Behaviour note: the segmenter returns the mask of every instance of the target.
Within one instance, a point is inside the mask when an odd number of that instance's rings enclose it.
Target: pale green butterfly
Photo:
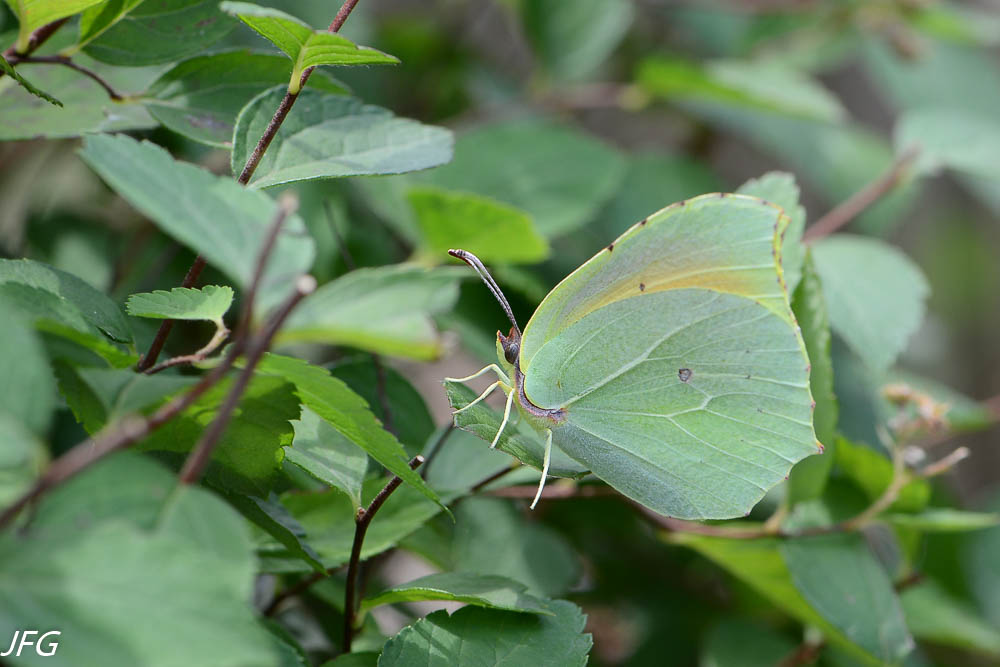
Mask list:
[[[549,469],[553,444],[625,495],[662,514],[689,519],[717,519],[743,516],[803,458],[823,449],[814,436],[808,362],[800,332],[790,308],[782,274],[780,244],[788,219],[780,208],[755,197],[713,193],[675,204],[641,221],[559,283],[541,302],[522,333],[502,292],[478,258],[462,249],[449,252],[474,267],[502,307],[513,325],[507,337],[498,331],[498,362],[473,375],[450,381],[465,382],[492,370],[499,380],[458,412],[471,408],[499,386],[507,395],[503,419],[490,447],[496,447],[515,403],[522,417],[545,438],[541,480],[532,507],[539,501]]]

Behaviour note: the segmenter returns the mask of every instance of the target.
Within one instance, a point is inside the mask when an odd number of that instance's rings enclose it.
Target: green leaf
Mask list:
[[[4,379],[0,387],[0,415],[8,415],[14,424],[5,424],[8,431],[19,432],[25,428],[36,435],[44,435],[48,429],[55,406],[55,385],[48,357],[38,336],[29,323],[6,306],[5,300],[0,294],[0,317],[4,321],[0,331],[0,376]],[[14,442],[12,455],[18,451],[27,452],[27,442],[22,437],[20,447],[13,437],[0,442]],[[19,454],[13,457],[17,462],[22,460]]]
[[[294,422],[295,436],[291,447],[284,448],[285,460],[301,468],[318,480],[345,493],[356,507],[360,506],[362,485],[368,465],[368,458],[361,448],[306,406],[302,411],[301,419]]]
[[[945,416],[950,432],[967,432],[983,430],[992,426],[997,419],[985,404],[960,393],[945,384],[903,369],[891,369],[881,381],[878,390],[885,385],[902,383],[914,390],[929,395],[935,402],[949,406]],[[878,399],[884,404],[880,406],[887,422],[896,414],[898,408],[890,404],[880,390]]]
[[[348,654],[343,654],[333,660],[323,663],[320,667],[377,667],[378,660],[380,653],[366,651],[364,652],[356,652]]]
[[[543,466],[544,444],[534,430],[527,425],[522,427],[512,415],[513,422],[506,427],[495,448],[510,455],[521,462],[540,471]],[[471,408],[453,415],[456,426],[477,436],[486,443],[492,441],[500,426],[503,415],[481,402]],[[583,465],[568,456],[553,444],[549,472],[549,476],[576,478],[583,476],[589,472]],[[458,411],[473,401],[478,394],[462,383],[447,380],[443,382],[452,409]]]
[[[429,269],[403,265],[358,269],[321,287],[302,301],[289,318],[279,335],[279,340],[290,342],[317,342],[335,345],[348,345],[378,353],[425,360],[435,358],[441,353],[441,345],[431,317],[449,311],[457,300],[459,280],[467,276],[466,272],[453,267]]]
[[[893,474],[893,465],[887,458],[869,447],[854,443],[844,438],[838,438],[835,447],[835,457],[836,463],[843,473],[848,478],[864,492],[873,501],[882,495],[891,482]],[[925,507],[930,497],[930,486],[926,479],[914,479],[902,488],[897,499],[889,509],[898,512],[919,512]]]
[[[132,67],[168,63],[205,52],[206,48],[223,38],[236,27],[236,21],[221,11],[216,0],[158,0],[154,2],[141,2],[117,20],[83,47],[86,53],[97,60],[115,65]],[[96,27],[94,23],[87,27]]]
[[[408,191],[407,198],[414,211],[421,233],[421,257],[431,263],[438,264],[448,259],[447,251],[452,248],[462,248],[474,253],[485,262],[512,263],[533,263],[545,259],[549,252],[548,243],[535,229],[530,216],[515,208],[488,198],[468,193],[453,192],[431,187],[414,187]]]
[[[57,657],[61,664],[97,664],[115,667],[140,664],[152,667],[192,664],[273,667],[276,657],[271,637],[258,623],[248,602],[253,590],[255,563],[244,521],[234,511],[208,492],[194,486],[177,487],[173,474],[147,459],[126,452],[99,463],[59,487],[40,506],[29,531],[21,535],[7,530],[0,538],[0,552],[5,566],[0,574],[0,632],[11,637],[14,629],[28,626],[62,631]],[[93,600],[106,599],[113,592],[113,604],[94,605]]]
[[[266,498],[236,494],[225,494],[227,501],[248,519],[284,546],[288,553],[301,559],[311,567],[315,572],[326,573],[326,569],[320,561],[319,556],[305,540],[306,534],[304,529],[301,525],[282,504],[279,498],[272,492]]]
[[[712,537],[683,532],[674,532],[664,536],[668,541],[690,547],[714,562],[757,592],[767,600],[805,625],[818,627],[830,641],[850,652],[853,657],[869,665],[883,664],[855,643],[839,628],[813,608],[796,587],[781,552],[782,542],[775,538],[753,539],[734,539],[722,537]]]
[[[119,307],[106,296],[81,279],[42,263],[27,259],[15,260],[1,259],[0,264],[0,297],[14,298],[19,307],[31,301],[34,308],[26,311],[32,315],[64,324],[84,333],[100,332],[112,340],[128,343],[132,342],[132,334],[127,322]]]
[[[424,473],[429,485],[441,494],[463,493],[482,480],[512,465],[512,461],[504,452],[484,446],[482,439],[471,433],[458,429],[450,433],[438,450],[433,452],[433,462]],[[496,483],[500,485],[512,478],[514,474],[508,474]],[[429,456],[430,450],[424,452],[425,457]]]
[[[220,5],[222,10],[236,16],[266,39],[270,41],[293,60],[293,67],[288,92],[299,93],[301,75],[308,68],[323,65],[395,64],[400,61],[393,56],[371,48],[357,45],[340,35],[326,30],[315,30],[304,22],[295,17],[275,9],[267,8],[244,2],[224,2]]]
[[[546,602],[526,592],[526,587],[521,583],[502,576],[473,574],[457,572],[443,572],[422,577],[377,593],[362,601],[361,610],[366,611],[380,605],[433,600],[455,601],[482,607],[512,611],[552,615]]]
[[[995,157],[1000,151],[1000,125],[993,116],[987,116],[959,108],[922,108],[905,113],[898,122],[894,132],[897,150],[901,151],[913,147],[920,149],[914,169],[923,174],[933,174],[945,168],[993,179],[997,178]]]
[[[793,175],[782,172],[769,172],[759,178],[744,183],[736,192],[761,198],[780,207],[790,219],[783,236],[781,250],[781,263],[785,284],[789,295],[794,294],[802,274],[802,266],[806,249],[801,242],[806,220],[806,211],[799,203],[799,188]]]
[[[861,535],[854,534],[832,534],[783,540],[780,549],[795,586],[810,605],[848,638],[884,663],[893,663],[903,658],[915,646],[904,621],[901,608],[888,575],[872,554]]]
[[[782,664],[785,659],[794,654],[797,646],[787,638],[756,624],[742,618],[724,619],[711,628],[704,643],[699,663],[700,667],[730,667],[737,664],[743,667],[772,667]]]
[[[6,59],[3,55],[0,55],[0,69],[13,78],[25,89],[32,94],[56,106],[61,107],[63,106],[62,102],[45,92],[36,87],[21,75]]]
[[[232,287],[209,285],[202,288],[173,288],[169,291],[159,290],[149,293],[140,293],[131,295],[126,302],[126,310],[131,316],[161,319],[188,320],[202,320],[214,322],[220,322],[232,303],[234,296]]]
[[[461,135],[457,140],[454,158],[449,164],[419,176],[421,181],[450,190],[465,191],[492,198],[524,210],[532,216],[539,231],[550,239],[575,230],[592,218],[603,204],[616,192],[624,177],[626,164],[620,153],[588,135],[552,121],[529,119],[490,125]]]
[[[248,50],[236,50],[193,57],[177,64],[154,81],[141,99],[151,115],[168,128],[196,141],[215,146],[230,148],[238,114],[248,102],[261,92],[288,79],[288,61],[278,54],[255,53]],[[330,93],[345,94],[347,90],[324,72],[314,72],[310,80],[310,87]]]
[[[299,94],[295,105],[286,117],[248,184],[252,188],[262,188],[297,181],[363,175],[394,174],[430,168],[451,160],[453,139],[450,130],[395,116],[388,110],[363,103],[355,98],[308,89]],[[231,163],[234,174],[240,173],[285,95],[284,87],[276,87],[262,93],[249,102],[240,113],[234,130]]]
[[[355,526],[356,509],[346,495],[334,492],[315,494],[286,494],[281,501],[303,528],[311,546],[320,557],[325,568],[333,568],[347,563],[351,555]],[[410,485],[401,485],[386,501],[369,526],[361,553],[361,559],[367,559],[396,546],[399,542],[442,511],[440,505],[431,501]],[[278,573],[301,572],[306,568],[300,559],[277,542],[265,542],[260,545],[261,571]],[[367,480],[362,489],[362,504],[366,506],[389,480],[383,478]]]
[[[449,616],[446,611],[438,611],[404,629],[386,643],[379,661],[379,667],[409,666],[419,664],[429,667],[448,667],[459,664],[475,664],[483,667],[516,664],[529,664],[539,667],[568,667],[585,665],[593,642],[590,634],[582,634],[587,618],[576,605],[565,601],[554,601],[550,607],[555,616],[537,616],[471,607],[464,608]]]
[[[24,53],[28,47],[28,41],[32,32],[41,27],[56,20],[77,14],[87,8],[100,2],[102,0],[5,0],[20,22],[18,36],[15,46],[16,52]]]
[[[0,124],[0,140],[75,137],[90,132],[111,132],[155,127],[156,123],[141,105],[130,98],[120,101],[113,101],[102,87],[91,79],[70,68],[48,64],[22,63],[16,68],[40,89],[56,91],[63,106],[57,107],[42,101],[20,86],[0,86],[0,115],[4,122]],[[97,74],[121,94],[144,89],[158,72],[148,68],[127,69],[113,68],[79,54],[72,60]]]
[[[578,0],[574,2],[565,2],[561,0],[536,0],[521,5],[526,31],[547,69],[558,79],[579,80],[590,74],[601,65],[622,40],[631,25],[635,14],[633,6],[628,0]]]
[[[409,454],[419,453],[435,430],[434,420],[420,392],[402,375],[390,365],[383,362],[381,366],[384,380],[385,398],[388,403],[396,435]],[[330,370],[332,375],[344,381],[350,388],[367,401],[374,415],[382,422],[386,423],[379,394],[380,378],[373,358],[368,355],[358,355],[338,362]]]
[[[997,526],[1000,522],[1000,513],[972,512],[948,508],[926,508],[920,512],[913,514],[891,513],[882,517],[895,526],[914,529],[925,532],[960,532],[980,530]]]
[[[792,308],[802,333],[810,363],[810,388],[815,404],[813,421],[818,440],[828,448],[832,448],[835,443],[839,407],[834,392],[830,326],[819,277],[815,270],[811,256],[807,251],[802,268],[802,277],[792,299]],[[835,459],[833,449],[827,449],[823,455],[803,460],[793,468],[789,478],[788,495],[789,501],[793,504],[821,496]]]
[[[80,16],[79,37],[75,48],[79,48],[96,38],[123,18],[145,0],[106,0],[89,8]]]
[[[936,644],[971,650],[995,658],[1000,658],[1000,631],[983,620],[965,603],[955,599],[934,581],[928,580],[909,587],[901,593],[900,598],[908,626],[916,638]]]
[[[281,378],[258,375],[253,378],[241,399],[238,407],[224,433],[216,444],[208,477],[215,484],[228,490],[253,495],[266,495],[278,474],[282,456],[282,447],[292,442],[293,432],[290,421],[300,418],[300,407],[291,385]],[[221,404],[231,388],[232,380],[227,380],[210,389],[178,417],[168,422],[139,445],[140,450],[174,452],[186,455],[198,441],[206,427],[214,420]]]
[[[19,497],[30,488],[42,471],[46,463],[46,451],[41,441],[20,421],[20,416],[3,411],[0,415],[0,440],[4,445],[0,450],[0,507],[5,507]],[[11,405],[5,401],[4,406]]]
[[[1000,527],[995,527],[969,535],[962,555],[970,591],[987,618],[995,626],[1000,628],[1000,559],[996,558],[1000,550]],[[1000,512],[1000,496],[994,494],[987,508]]]
[[[231,179],[214,175],[195,165],[174,160],[165,150],[149,142],[139,142],[124,135],[112,136],[87,136],[81,156],[107,183],[141,212],[156,222],[164,232],[203,256],[242,287],[247,288],[251,284],[260,249],[269,232],[277,207],[275,202],[262,193],[248,191]],[[260,285],[259,302],[264,309],[275,304],[288,295],[297,275],[307,272],[313,260],[314,246],[299,216],[291,216],[285,223],[274,246]]]
[[[718,60],[697,64],[681,60],[654,56],[641,62],[636,76],[638,84],[649,93],[659,98],[674,101],[691,102],[737,108],[743,107],[789,116],[830,121],[840,121],[847,115],[838,99],[806,74],[776,60],[741,61],[737,60]]]
[[[811,247],[817,273],[821,281],[832,327],[871,368],[877,371],[885,370],[904,349],[910,336],[915,332],[923,318],[929,287],[920,269],[899,250],[879,240],[843,234],[819,240]]]
[[[147,375],[124,369],[75,367],[63,362],[56,362],[55,369],[60,391],[77,419],[88,433],[95,433],[107,424],[133,413],[140,412],[157,405],[167,398],[197,383],[197,378],[166,375]]]
[[[580,562],[568,543],[559,533],[539,522],[529,521],[508,502],[494,498],[471,497],[462,501],[456,508],[455,536],[453,542],[453,570],[459,572],[502,576],[522,582],[532,594],[543,596],[556,596],[565,593],[580,577]]]
[[[404,449],[392,434],[384,430],[371,413],[367,403],[340,380],[330,375],[326,369],[313,366],[302,360],[268,353],[258,366],[258,373],[278,376],[294,384],[298,396],[304,405],[316,413],[344,436],[363,449],[388,470],[416,489],[427,498],[440,504],[438,496],[428,487],[419,474],[410,469]]]

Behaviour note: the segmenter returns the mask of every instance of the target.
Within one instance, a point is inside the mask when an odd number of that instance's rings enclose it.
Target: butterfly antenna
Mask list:
[[[459,249],[451,249],[447,252],[452,256],[464,261],[476,271],[496,299],[500,304],[520,339],[521,333],[509,304],[501,290],[489,272],[479,258],[467,251]]]

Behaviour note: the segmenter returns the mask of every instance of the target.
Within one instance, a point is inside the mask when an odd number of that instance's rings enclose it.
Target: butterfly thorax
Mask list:
[[[527,396],[524,389],[524,381],[525,377],[520,367],[520,360],[521,338],[520,331],[512,327],[508,335],[504,336],[501,331],[497,332],[498,339],[497,344],[500,365],[512,380],[517,403],[521,413],[537,428],[551,428],[555,424],[560,424],[566,420],[566,408],[550,409],[544,408],[533,403]]]

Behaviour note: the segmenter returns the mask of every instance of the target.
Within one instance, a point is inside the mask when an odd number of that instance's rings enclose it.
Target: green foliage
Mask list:
[[[921,665],[994,664],[1000,656],[1000,515],[988,433],[997,420],[995,317],[1000,96],[1000,22],[993,12],[950,1],[763,3],[662,3],[627,0],[507,0],[478,11],[451,1],[415,13],[413,3],[223,2],[216,0],[5,0],[0,18],[0,319],[0,651],[20,629],[60,630],[58,652],[0,657],[29,664],[382,667],[389,665]],[[474,252],[490,270],[489,289],[447,255],[452,247]],[[467,383],[448,378],[475,373],[475,358],[496,363]]]

